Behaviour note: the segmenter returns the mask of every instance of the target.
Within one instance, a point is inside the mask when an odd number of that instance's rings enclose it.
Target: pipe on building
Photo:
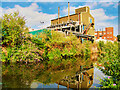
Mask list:
[[[70,19],[69,12],[70,14],[69,2],[68,3],[68,23]]]
[[[59,6],[58,8],[58,25],[59,23]]]
[[[79,15],[79,25],[81,21],[80,22],[81,18],[80,20],[81,16],[80,18],[80,12]]]

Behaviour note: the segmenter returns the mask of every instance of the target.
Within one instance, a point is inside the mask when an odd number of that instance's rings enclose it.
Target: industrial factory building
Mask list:
[[[76,9],[75,10],[75,14],[70,15],[69,12],[70,12],[69,3],[68,1],[68,16],[60,17],[59,16],[59,9],[60,9],[58,6],[58,18],[56,19],[51,20],[51,26],[47,27],[48,28],[52,30],[62,31],[66,33],[64,34],[68,35],[70,32],[74,34],[78,37],[82,38],[86,38],[90,40],[91,38],[91,41],[94,37],[95,30],[94,27],[94,18],[90,13],[90,8],[88,6]]]

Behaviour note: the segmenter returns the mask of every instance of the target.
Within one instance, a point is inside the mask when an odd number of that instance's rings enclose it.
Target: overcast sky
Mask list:
[[[58,10],[58,5],[60,8],[60,16],[64,16],[68,14],[68,3],[66,2],[53,2],[58,0],[52,0],[52,2],[51,2],[48,0],[41,0],[45,2],[30,2],[34,0],[28,0],[29,2],[11,2],[14,0],[2,0],[2,5],[0,7],[0,13],[2,9],[2,14],[0,14],[0,16],[1,18],[4,13],[11,13],[15,11],[19,11],[22,16],[25,16],[26,20],[26,25],[35,29],[46,28],[44,27],[50,26],[50,20],[53,19],[57,18],[58,14],[57,16]],[[95,29],[99,29],[107,27],[114,27],[114,35],[116,36],[118,33],[118,3],[116,2],[70,2],[70,14],[74,14],[75,13],[75,9],[78,8],[85,6],[89,6],[90,8],[90,12],[93,16],[95,19]],[[40,23],[40,22],[44,22],[45,23]],[[50,2],[47,2],[48,1]]]

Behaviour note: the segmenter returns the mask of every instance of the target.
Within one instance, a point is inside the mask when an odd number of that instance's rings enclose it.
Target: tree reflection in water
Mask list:
[[[68,88],[89,88],[93,83],[94,68],[93,65],[94,62],[90,60],[78,60],[81,62],[77,62],[78,64],[73,66],[71,69],[71,67],[63,70],[59,70],[45,69],[41,68],[41,64],[32,65],[32,64],[25,65],[17,64],[14,63],[10,65],[7,65],[3,64],[2,67],[2,78],[3,88],[31,88],[32,86],[33,85],[37,87],[38,87],[37,85],[41,83],[44,85],[54,84],[54,83],[58,84],[58,89],[59,87],[59,85],[66,86]],[[79,57],[78,59],[80,59]]]

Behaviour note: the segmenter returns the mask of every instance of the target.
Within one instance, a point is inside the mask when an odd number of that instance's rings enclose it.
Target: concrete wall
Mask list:
[[[113,40],[113,27],[107,27],[105,28],[106,32],[106,36],[107,40]]]

